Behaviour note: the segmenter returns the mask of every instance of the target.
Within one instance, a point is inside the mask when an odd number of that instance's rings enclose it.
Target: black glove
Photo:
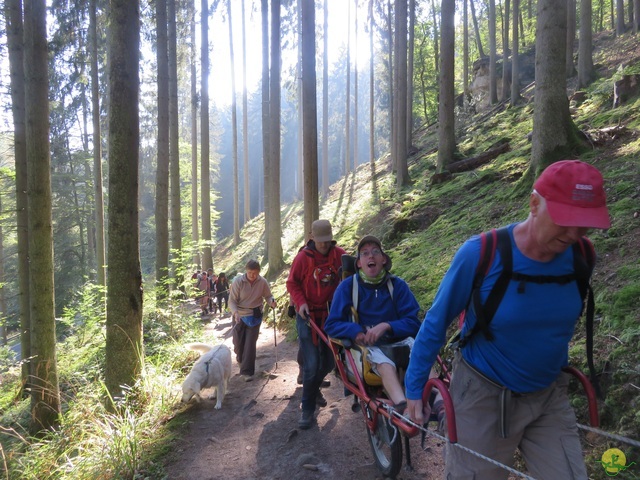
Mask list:
[[[287,314],[290,318],[294,318],[296,314],[295,307],[294,305],[289,305],[287,312]]]

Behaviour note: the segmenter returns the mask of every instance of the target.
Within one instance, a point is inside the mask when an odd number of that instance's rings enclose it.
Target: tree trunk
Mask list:
[[[269,217],[269,227],[267,231],[268,256],[269,264],[269,275],[273,275],[283,267],[283,255],[281,239],[282,233],[281,227],[280,180],[281,138],[280,140],[281,118],[281,45],[280,41],[281,29],[280,0],[271,0],[271,54],[270,87],[270,150],[269,181],[270,211],[267,213]]]
[[[467,94],[469,93],[469,39],[468,16],[468,2],[473,0],[463,0],[463,91],[466,103]]]
[[[304,232],[311,232],[311,223],[319,218],[318,179],[317,154],[317,114],[315,56],[315,9],[314,0],[302,0],[302,58],[303,130],[304,158]]]
[[[445,171],[448,164],[452,162],[455,149],[454,89],[454,80],[455,14],[455,0],[443,0],[441,18],[441,66],[439,80],[439,112],[438,142],[437,173]]]
[[[395,156],[393,153],[395,150],[395,141],[394,106],[395,101],[394,98],[394,69],[393,65],[394,59],[394,46],[392,12],[391,0],[388,0],[387,5],[387,19],[388,53],[388,76],[389,80],[388,87],[389,103],[388,101],[389,109],[389,150],[391,153],[393,171],[395,172],[397,167],[395,163]]]
[[[473,20],[475,36],[477,44],[479,58],[485,58],[486,56],[483,50],[480,33],[478,22],[475,10],[474,1],[470,0],[469,4],[471,8],[472,20]]]
[[[90,70],[92,103],[93,147],[93,171],[95,211],[96,239],[96,250],[97,284],[106,287],[106,270],[105,247],[104,216],[103,182],[102,177],[102,161],[101,138],[100,109],[98,64],[97,11],[96,0],[91,0],[89,9],[90,21],[90,58],[91,66]]]
[[[616,0],[616,34],[619,36],[623,34],[626,30],[624,16],[624,0]]]
[[[242,89],[242,103],[243,117],[242,121],[243,143],[243,167],[244,173],[243,177],[244,183],[244,223],[246,224],[251,218],[251,202],[250,189],[248,139],[248,109],[247,86],[247,80],[246,75],[247,69],[246,56],[246,32],[245,9],[245,0],[242,0],[241,5],[242,23],[242,63],[243,67],[242,72],[242,80],[243,84]]]
[[[489,88],[490,104],[493,105],[498,102],[497,89],[497,71],[496,66],[497,60],[496,37],[496,13],[495,0],[489,0],[489,16],[488,20],[489,24],[489,45],[490,51],[489,74]]]
[[[142,328],[142,280],[139,253],[138,178],[139,156],[139,64],[140,30],[139,5],[137,0],[111,0],[111,12],[108,35],[109,41],[109,185],[108,274],[106,336],[105,384],[112,399],[124,396],[123,386],[134,387],[143,367]]]
[[[369,51],[370,55],[369,62],[369,78],[370,82],[369,89],[369,161],[372,166],[375,161],[375,120],[374,111],[375,113],[374,104],[374,48],[373,39],[374,23],[373,0],[370,0],[369,7]]]
[[[513,0],[513,8],[512,35],[513,43],[511,64],[512,64],[511,72],[512,76],[511,81],[511,88],[510,105],[515,106],[520,99],[519,70],[519,31],[517,19],[520,17],[520,0]]]
[[[198,189],[198,158],[197,154],[198,140],[198,131],[197,127],[198,111],[197,74],[196,60],[197,56],[196,45],[196,25],[195,18],[196,4],[197,0],[193,0],[193,2],[190,6],[192,10],[190,13],[190,32],[191,36],[190,55],[191,72],[190,76],[191,88],[191,199],[192,239],[194,246],[192,261],[197,266],[201,266],[201,259],[199,241]]]
[[[573,58],[574,50],[574,45],[576,33],[576,0],[567,0],[567,12],[566,57],[566,75],[568,79],[576,74]]]
[[[578,88],[585,88],[592,82],[595,77],[595,71],[593,63],[592,50],[592,0],[581,0],[580,13],[580,32],[579,43],[578,66]]]
[[[24,29],[25,47],[24,62],[26,106],[27,177],[29,218],[29,268],[30,290],[39,294],[30,298],[31,338],[31,416],[30,433],[35,434],[57,427],[61,413],[56,356],[52,208],[52,198],[50,168],[48,81],[48,63],[46,15],[45,0],[34,0],[25,4],[24,15]]]
[[[502,84],[502,93],[501,100],[506,101],[509,97],[510,90],[509,87],[509,82],[511,78],[509,68],[507,68],[509,64],[509,30],[510,0],[505,0],[505,10],[503,20],[503,36],[504,40],[503,49],[503,61]]]
[[[202,269],[206,270],[213,267],[211,249],[212,232],[211,217],[210,174],[210,137],[209,114],[209,90],[208,86],[209,76],[209,49],[208,20],[209,0],[201,0],[201,7],[201,127],[201,177],[202,241]]]
[[[568,99],[566,93],[566,3],[555,0],[539,0],[537,15],[536,48],[535,79],[536,86],[531,161],[532,172],[537,174],[550,164],[573,153],[577,141],[574,126],[570,116]]]
[[[329,101],[328,88],[328,37],[329,33],[328,28],[328,0],[324,0],[323,13],[323,76],[322,80],[323,90],[323,103],[322,120],[323,124],[322,151],[322,192],[326,195],[329,190],[328,154],[328,105]]]
[[[351,57],[350,53],[351,47],[350,41],[351,21],[351,6],[352,0],[346,0],[347,12],[347,31],[346,74],[345,87],[346,85],[345,106],[345,177],[351,170],[351,143],[350,145],[351,136],[350,132],[351,116],[350,112],[351,96],[350,88],[351,82]]]
[[[30,298],[29,289],[29,260],[28,207],[27,152],[25,122],[25,83],[22,12],[21,0],[5,0],[6,31],[10,73],[12,109],[12,114],[14,129],[14,146],[16,186],[16,218],[18,265],[18,276],[19,316],[21,348],[21,358],[25,359],[31,356]],[[31,362],[23,362],[21,370],[22,386],[23,392],[29,387]]]
[[[179,122],[178,91],[177,48],[176,5],[176,0],[167,0],[168,28],[168,52],[169,74],[169,151],[170,173],[170,190],[171,194],[170,203],[171,247],[174,252],[182,252],[182,246],[181,189],[180,178]],[[183,278],[178,278],[177,263],[174,261],[172,270],[173,286],[183,285]],[[178,260],[179,253],[175,253],[174,260]]]
[[[269,246],[270,216],[272,211],[270,190],[271,186],[270,166],[271,162],[271,152],[270,139],[271,133],[270,118],[270,84],[269,61],[269,9],[268,0],[261,0],[261,25],[262,47],[262,70],[261,79],[262,101],[262,135],[263,157],[263,169],[265,225],[265,255],[268,259],[269,253]]]
[[[412,147],[413,119],[413,96],[414,90],[413,86],[414,72],[414,52],[415,30],[415,0],[409,0],[409,6],[408,53],[407,76],[407,113],[406,140],[407,150],[410,151]]]
[[[4,258],[4,235],[2,226],[0,223],[0,314],[3,319],[7,318],[7,307],[5,290],[4,286],[6,281],[5,277]],[[5,346],[7,345],[7,328],[4,320],[0,322],[0,345]],[[2,209],[1,195],[0,198],[0,211],[4,211]]]
[[[396,32],[395,50],[396,54],[395,71],[394,114],[395,126],[394,130],[395,140],[395,145],[394,152],[396,168],[396,187],[399,189],[410,184],[407,159],[407,81],[407,0],[396,0],[395,7],[395,18]]]
[[[235,72],[235,62],[233,42],[233,28],[231,5],[231,0],[227,0],[228,22],[230,65],[231,87],[231,113],[232,135],[233,187],[234,195],[233,201],[234,211],[233,218],[234,246],[240,244],[240,232],[239,217],[240,213],[239,204],[239,176],[238,153],[237,111]]]
[[[354,111],[353,134],[353,166],[355,172],[359,163],[358,158],[358,132],[359,128],[358,111],[359,94],[358,87],[358,55],[356,54],[354,58]],[[354,48],[355,52],[358,52],[358,1],[356,0],[354,12]]]
[[[297,105],[298,121],[297,129],[298,137],[298,157],[296,181],[296,193],[295,198],[298,200],[302,198],[301,195],[304,195],[304,144],[303,121],[304,113],[303,114],[302,74],[302,5],[301,7],[302,0],[297,0],[298,32],[298,50],[296,80],[298,107]]]
[[[156,231],[155,235],[156,249],[156,299],[161,300],[167,298],[167,289],[169,250],[169,230],[168,223],[169,203],[168,199],[169,195],[169,80],[166,0],[156,0],[157,56],[157,155],[157,164],[155,194],[155,217]]]
[[[640,0],[633,0],[633,10],[634,14],[633,19],[633,30],[634,34],[637,34],[640,30]]]

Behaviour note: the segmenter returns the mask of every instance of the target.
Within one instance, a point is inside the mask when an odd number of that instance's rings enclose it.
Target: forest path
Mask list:
[[[221,410],[214,410],[215,401],[205,399],[211,391],[204,390],[202,403],[195,403],[177,415],[176,420],[186,423],[165,462],[167,478],[173,480],[205,480],[209,479],[242,480],[258,479],[273,480],[352,479],[370,480],[383,478],[374,461],[362,414],[351,412],[352,396],[345,397],[341,380],[330,374],[331,386],[322,390],[329,406],[316,410],[317,422],[310,430],[299,430],[297,426],[302,387],[296,383],[298,368],[296,361],[297,342],[287,342],[281,332],[276,333],[277,347],[274,343],[274,330],[263,323],[259,337],[255,379],[245,383],[238,374],[238,366],[234,361],[229,390]],[[403,468],[397,478],[405,480],[441,479],[443,474],[442,444],[431,437],[427,439],[428,450],[422,453],[420,446],[420,435],[410,440],[413,468],[410,473]],[[222,317],[205,317],[207,332],[231,348],[231,317],[227,314]]]

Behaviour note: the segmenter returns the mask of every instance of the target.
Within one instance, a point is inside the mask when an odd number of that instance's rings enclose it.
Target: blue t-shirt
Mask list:
[[[522,294],[518,292],[519,283],[512,280],[489,326],[494,339],[488,340],[482,332],[476,333],[462,350],[462,356],[473,367],[497,383],[519,393],[533,392],[549,386],[568,362],[568,344],[573,336],[575,325],[582,309],[582,301],[575,281],[566,284],[525,282]],[[456,254],[437,292],[432,306],[427,313],[411,353],[411,359],[405,378],[408,399],[419,399],[439,350],[445,339],[447,326],[469,305],[473,280],[480,256],[481,241],[479,236],[474,236],[463,244]],[[513,236],[515,224],[508,226],[512,247],[513,271],[532,276],[554,276],[567,275],[574,272],[573,249],[569,248],[548,262],[540,262],[524,256],[516,246]],[[481,300],[483,305],[502,270],[500,254],[496,251],[495,257],[480,289]],[[462,334],[473,328],[477,318],[473,308],[468,308]]]

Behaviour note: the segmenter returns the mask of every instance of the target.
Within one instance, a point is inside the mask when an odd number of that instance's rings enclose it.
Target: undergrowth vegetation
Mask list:
[[[89,284],[59,322],[58,367],[64,407],[60,429],[36,440],[26,435],[30,401],[18,398],[20,366],[9,367],[11,354],[0,350],[0,450],[5,478],[28,479],[162,478],[162,457],[170,448],[176,425],[170,421],[180,408],[178,390],[191,358],[180,345],[203,338],[202,324],[186,303],[174,295],[166,305],[155,305],[153,290],[146,287],[144,324],[145,366],[139,383],[122,399],[114,399],[118,407],[115,413],[106,410],[101,368],[104,362],[104,309],[99,290]],[[351,253],[362,235],[378,234],[393,260],[393,272],[408,281],[423,310],[427,310],[457,248],[470,236],[488,229],[524,219],[531,182],[527,173],[531,147],[528,138],[532,128],[532,103],[514,108],[505,108],[479,122],[472,117],[460,121],[457,133],[459,153],[463,158],[484,152],[501,139],[509,141],[510,151],[477,169],[453,175],[451,179],[435,186],[430,183],[436,160],[437,132],[435,127],[419,129],[413,139],[417,150],[409,163],[413,185],[398,192],[388,157],[372,165],[363,165],[333,186],[321,204],[321,217],[331,220],[338,243]],[[598,79],[586,92],[586,100],[572,111],[578,128],[591,135],[609,127],[625,127],[580,154],[580,158],[597,166],[604,174],[612,223],[610,230],[589,233],[599,256],[593,280],[597,310],[595,342],[596,364],[607,399],[599,403],[603,430],[637,438],[640,431],[640,365],[637,357],[640,346],[640,161],[639,117],[640,99],[611,110],[612,77]],[[265,264],[263,215],[244,225],[239,246],[231,238],[221,240],[214,250],[214,268],[232,278],[250,257]],[[304,239],[302,204],[282,206],[284,263],[290,264]],[[606,478],[597,462],[604,445],[626,448],[615,441],[591,437],[585,442],[591,478]],[[281,314],[277,325],[294,333],[293,325],[285,314],[288,301],[284,283],[287,269],[270,277]],[[586,371],[584,325],[579,325],[570,352],[572,364]],[[576,388],[573,402],[581,423],[587,423],[585,400]]]

